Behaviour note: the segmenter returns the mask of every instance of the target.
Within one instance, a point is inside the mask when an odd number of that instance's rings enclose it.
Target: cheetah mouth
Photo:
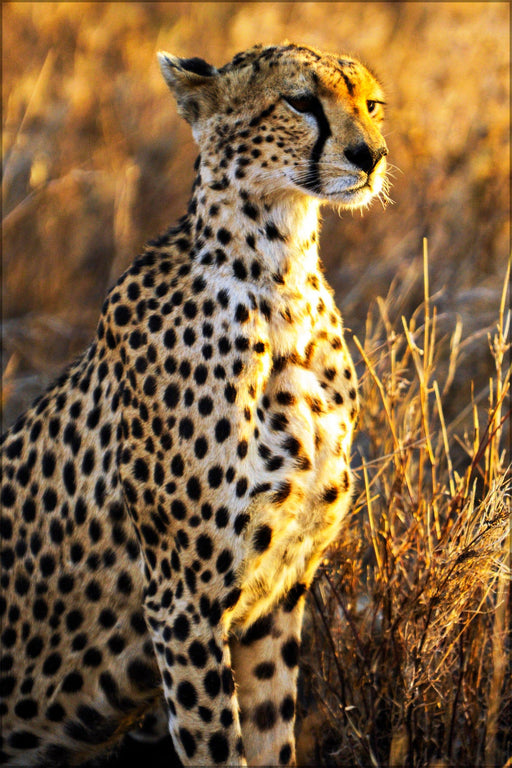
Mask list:
[[[324,189],[325,199],[330,202],[345,204],[351,207],[356,207],[367,204],[372,198],[378,196],[382,191],[384,184],[384,174],[379,171],[374,170],[368,174],[351,174],[343,173],[329,181],[325,184]]]
[[[329,190],[329,184],[325,191],[326,199],[330,201],[353,204],[363,204],[379,192],[379,184],[374,184],[369,177],[363,180],[359,179],[351,184],[341,183],[333,184]]]

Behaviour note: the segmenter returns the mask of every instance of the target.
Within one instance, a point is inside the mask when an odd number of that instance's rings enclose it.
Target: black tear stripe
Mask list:
[[[320,194],[321,190],[320,174],[318,165],[325,143],[332,134],[329,123],[319,99],[315,97],[312,100],[312,107],[309,111],[315,117],[318,127],[319,134],[311,154],[308,177],[304,183],[306,188],[315,193]]]

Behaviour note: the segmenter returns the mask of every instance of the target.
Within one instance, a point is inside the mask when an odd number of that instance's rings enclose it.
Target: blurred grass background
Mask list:
[[[510,508],[509,295],[503,291],[510,245],[510,30],[508,2],[220,3],[26,3],[2,4],[3,128],[2,418],[5,427],[91,339],[105,293],[149,238],[166,228],[184,212],[192,181],[196,150],[188,126],[179,119],[155,60],[159,48],[187,57],[200,56],[219,66],[251,44],[291,40],[357,56],[376,70],[387,92],[386,138],[390,153],[393,206],[339,216],[325,209],[320,252],[348,327],[362,342],[352,347],[361,382],[363,410],[354,456],[360,482],[354,508],[331,562],[319,575],[308,614],[299,714],[302,726],[298,753],[306,764],[342,766],[510,766],[512,721],[507,596],[509,578],[506,529]],[[428,238],[429,287],[424,286],[423,239]]]

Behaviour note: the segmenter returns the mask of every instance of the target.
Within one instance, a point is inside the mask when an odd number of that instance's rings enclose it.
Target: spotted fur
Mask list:
[[[252,48],[218,70],[203,61],[160,54],[162,72],[201,149],[188,213],[175,226],[149,244],[106,297],[94,340],[86,351],[3,437],[2,533],[1,761],[11,766],[72,766],[108,747],[164,698],[171,735],[184,764],[246,765],[293,764],[296,685],[304,597],[322,555],[338,531],[351,496],[350,443],[358,408],[355,373],[343,336],[342,322],[318,262],[318,208],[322,201],[346,207],[362,206],[383,189],[387,149],[380,131],[383,96],[377,80],[357,61],[294,45]]]

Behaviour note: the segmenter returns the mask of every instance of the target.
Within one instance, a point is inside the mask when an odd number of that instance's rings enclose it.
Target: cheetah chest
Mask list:
[[[241,577],[242,597],[236,609],[235,621],[251,622],[267,610],[297,582],[310,580],[323,552],[336,534],[349,502],[351,482],[349,464],[351,438],[357,410],[354,370],[347,350],[340,334],[324,331],[306,344],[303,349],[275,359],[258,401],[253,439],[249,443],[247,460],[252,484],[252,497],[247,539],[251,544]]]

